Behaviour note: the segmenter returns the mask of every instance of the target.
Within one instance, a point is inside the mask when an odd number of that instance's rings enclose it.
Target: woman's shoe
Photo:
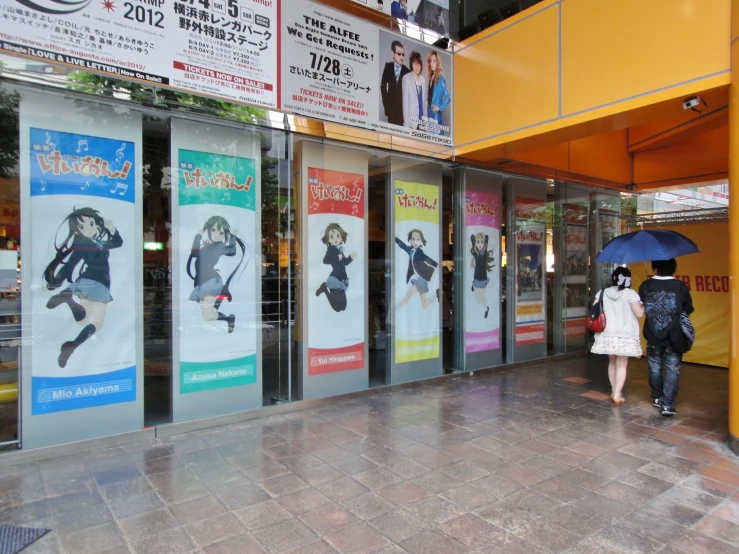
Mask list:
[[[625,398],[622,396],[614,397],[616,396],[612,397],[612,400],[615,406],[620,406],[624,404],[625,402]]]

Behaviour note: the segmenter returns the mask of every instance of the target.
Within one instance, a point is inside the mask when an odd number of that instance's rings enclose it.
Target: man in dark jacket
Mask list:
[[[385,114],[389,123],[401,126],[404,124],[402,103],[403,99],[402,94],[402,78],[411,71],[404,64],[404,48],[401,42],[397,41],[392,41],[391,48],[393,55],[393,61],[386,63],[383,72],[381,82],[381,96]]]
[[[676,416],[675,401],[677,396],[683,349],[674,343],[675,331],[679,329],[681,313],[691,314],[694,310],[689,290],[684,282],[673,277],[678,266],[675,259],[651,262],[655,275],[642,283],[639,289],[639,295],[645,307],[646,318],[643,331],[644,336],[647,341],[647,353],[649,369],[649,383],[651,387],[654,407],[660,409],[663,416]],[[663,366],[665,371],[664,382],[662,377]]]

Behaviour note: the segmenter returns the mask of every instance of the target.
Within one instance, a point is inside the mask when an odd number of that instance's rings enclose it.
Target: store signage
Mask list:
[[[59,0],[0,0],[1,52],[101,74],[115,78],[284,111],[324,120],[452,146],[452,54],[306,0],[113,0],[68,2]]]
[[[92,71],[119,78],[242,102],[277,109],[277,64],[278,59],[277,2],[260,0],[104,0],[100,1],[24,0],[0,0],[0,20],[4,29],[0,36],[0,52],[66,65],[84,71]]]

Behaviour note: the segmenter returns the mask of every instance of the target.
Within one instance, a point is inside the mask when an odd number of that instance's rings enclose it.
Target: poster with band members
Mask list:
[[[452,58],[450,54],[405,36],[383,30],[370,23],[307,0],[293,0],[282,4],[281,73],[282,109],[313,118],[385,132],[448,146],[452,146]]]
[[[177,177],[174,189],[179,213],[175,263],[179,264],[179,279],[174,292],[179,309],[179,381],[181,394],[252,384],[257,383],[257,332],[261,332],[256,311],[261,299],[255,297],[257,273],[260,268],[255,232],[257,221],[256,209],[259,198],[256,175],[256,164],[254,159],[184,149],[179,148],[176,161]]]
[[[439,186],[396,180],[394,194],[395,209],[394,240],[395,246],[393,287],[395,322],[395,364],[437,358],[440,354],[440,295],[441,247],[439,240],[440,211]]]
[[[277,107],[278,24],[278,0],[1,0],[0,15],[4,24],[0,52],[104,74],[109,77],[130,80],[269,107]]]
[[[23,240],[30,259],[30,283],[23,283],[24,293],[31,297],[32,328],[31,349],[32,414],[37,415],[135,401],[137,374],[136,319],[139,315],[136,292],[137,258],[136,200],[137,191],[135,145],[132,141],[30,127],[29,196],[22,200],[30,202],[30,240]]]
[[[516,254],[515,283],[516,314],[515,319],[515,342],[517,346],[545,342],[545,331],[546,282],[545,265],[546,225],[545,212],[545,203],[539,200],[517,197],[515,209]]]
[[[308,296],[308,375],[313,375],[361,369],[365,368],[365,297],[366,293],[365,274],[365,186],[364,175],[309,167],[307,212],[308,232],[307,281],[309,285]]]
[[[382,13],[432,31],[444,36],[449,36],[449,0],[353,0],[354,2],[364,5]]]
[[[465,352],[470,353],[499,349],[500,347],[500,194],[467,190],[465,202],[465,224],[466,234],[464,287],[465,307]]]

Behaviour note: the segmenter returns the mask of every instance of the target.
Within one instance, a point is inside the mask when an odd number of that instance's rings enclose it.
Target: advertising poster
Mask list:
[[[76,69],[101,73],[109,77],[137,81],[152,85],[165,86],[271,107],[277,107],[277,76],[278,54],[277,1],[245,0],[150,0],[146,2],[114,0],[5,0],[0,6],[0,15],[4,23],[0,52],[27,57],[50,63],[59,63]]]
[[[588,225],[574,224],[568,218],[566,228],[565,274],[563,280],[565,287],[565,306],[564,317],[565,333],[567,337],[584,337],[584,322],[587,312],[588,297],[587,280],[587,275],[589,267],[588,246]]]
[[[465,220],[467,242],[465,250],[467,262],[465,266],[465,288],[469,287],[469,291],[465,290],[465,351],[469,353],[500,349],[500,213],[500,198],[499,194],[476,191],[466,191]]]
[[[308,204],[307,208],[308,234],[307,280],[309,284],[308,307],[308,359],[308,375],[316,375],[364,368],[365,296],[366,292],[365,275],[365,192],[364,175],[308,167]]]
[[[731,233],[726,222],[711,222],[683,224],[672,226],[661,226],[657,228],[679,232],[700,245],[700,252],[677,258],[678,267],[675,277],[681,280],[688,286],[695,311],[689,316],[697,334],[691,350],[683,355],[683,361],[693,363],[723,367],[729,367],[729,350],[732,338],[730,330],[727,324],[731,304],[729,298],[730,285],[728,253]],[[632,290],[638,291],[642,282],[654,275],[649,262],[631,264],[632,278]],[[642,335],[642,345],[646,352],[646,342]],[[645,319],[640,318],[639,322],[642,327]]]
[[[281,80],[282,108],[303,115],[334,122],[376,130],[452,146],[452,55],[399,34],[384,31],[372,24],[306,0],[295,0],[282,3],[282,73]]]
[[[544,202],[525,198],[516,198],[515,216],[516,220],[516,280],[515,284],[516,316],[515,345],[542,343],[545,339],[545,308],[546,296],[545,255],[546,223]]]
[[[395,308],[395,364],[437,358],[440,354],[440,314],[439,299],[441,250],[439,240],[440,207],[438,186],[395,180],[395,246],[393,292]]]
[[[141,161],[136,159],[134,142],[30,127],[30,188],[31,238],[28,249],[31,267],[31,283],[29,287],[33,317],[32,364],[32,414],[36,415],[136,401],[136,319],[138,315],[135,286],[137,269],[136,262],[136,196],[135,167]]]
[[[254,297],[259,266],[259,245],[253,231],[256,227],[258,191],[256,185],[256,165],[254,159],[183,149],[177,151],[176,165],[177,169],[176,191],[179,207],[179,226],[176,243],[179,280],[174,293],[179,311],[179,381],[181,394],[253,384],[257,382],[257,332],[261,333],[257,309],[261,299]]]
[[[393,17],[432,31],[444,36],[449,36],[449,0],[386,0],[353,0],[356,2]]]
[[[585,283],[588,269],[587,226],[566,225],[566,247],[565,270],[565,281],[568,283]]]

